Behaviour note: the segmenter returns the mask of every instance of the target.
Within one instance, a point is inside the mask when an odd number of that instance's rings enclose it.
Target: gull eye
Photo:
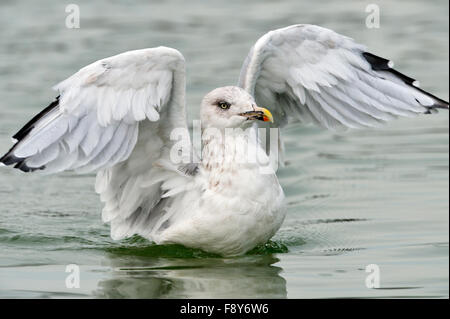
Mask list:
[[[230,108],[231,104],[225,101],[219,101],[217,105],[218,105],[218,107],[224,110],[226,110]]]

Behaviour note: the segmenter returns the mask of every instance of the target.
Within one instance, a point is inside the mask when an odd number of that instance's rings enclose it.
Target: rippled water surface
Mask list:
[[[81,176],[70,173],[47,177],[27,175],[5,168],[0,168],[0,297],[65,297],[136,298],[209,297],[285,298],[348,297],[448,297],[449,251],[448,197],[449,183],[449,119],[447,111],[436,115],[400,120],[380,130],[351,132],[339,135],[310,127],[289,127],[285,132],[288,164],[278,172],[287,196],[288,215],[282,228],[269,244],[239,258],[222,258],[178,246],[155,246],[138,237],[114,243],[109,237],[109,226],[102,224],[100,217],[101,206],[93,188],[94,175]],[[296,23],[312,23],[331,28],[369,46],[372,52],[394,59],[398,69],[419,79],[423,87],[448,100],[449,74],[448,1],[244,1],[133,1],[77,1],[81,10],[81,29],[65,29],[65,3],[58,1],[0,1],[0,153],[10,148],[10,136],[27,120],[50,102],[55,94],[50,87],[92,61],[127,50],[164,45],[178,48],[186,56],[188,76],[188,104],[190,120],[198,118],[198,107],[201,97],[211,89],[236,82],[241,63],[254,41],[268,30]],[[365,28],[366,6],[369,2],[379,4],[381,11],[381,29]],[[67,290],[65,266],[73,263],[81,266],[81,288]],[[367,289],[365,267],[370,264],[378,264],[381,275],[381,289]]]

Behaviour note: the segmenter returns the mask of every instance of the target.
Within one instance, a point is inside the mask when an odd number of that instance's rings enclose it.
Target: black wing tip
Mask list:
[[[12,151],[13,151],[15,144],[12,149],[6,153],[3,157],[0,158],[0,163],[4,164],[2,165],[9,166],[14,165],[14,168],[17,168],[23,171],[29,171],[29,169],[26,165],[25,162],[25,158],[20,158],[14,155]]]
[[[41,170],[45,169],[45,166],[37,167],[38,168],[33,167],[29,167],[26,163],[26,158],[21,158],[17,157],[10,152],[9,152],[4,155],[4,156],[0,158],[0,163],[4,165],[5,166],[9,166],[14,165],[13,168],[15,168],[27,173],[29,172],[33,172],[37,170]]]
[[[387,70],[391,69],[391,61],[389,60],[373,54],[369,52],[363,52],[362,54],[366,60],[371,65],[372,69],[376,71],[379,70]]]
[[[10,151],[4,155],[4,156],[0,158],[0,163],[2,163],[7,166],[14,164],[23,160],[22,158],[19,158],[10,153],[12,152]]]
[[[13,152],[16,147],[21,140],[28,135],[28,134],[34,127],[37,122],[48,113],[52,110],[59,105],[60,94],[49,105],[35,116],[22,127],[13,137],[16,141],[10,150],[4,155],[0,159],[0,163],[6,166],[14,165],[15,163],[14,168],[18,169],[24,172],[32,172],[38,170],[44,169],[46,167],[44,166],[36,168],[32,168],[26,165],[26,158],[21,158],[14,155]]]
[[[46,167],[44,166],[43,166],[35,168],[27,166],[26,162],[27,161],[23,160],[19,162],[13,167],[20,170],[26,173],[31,172],[33,172],[37,170],[42,170]]]
[[[371,66],[372,70],[377,71],[386,71],[392,74],[402,81],[406,84],[410,86],[433,99],[435,103],[431,106],[427,108],[426,114],[431,114],[430,109],[440,109],[449,110],[449,102],[446,101],[420,88],[417,84],[418,82],[414,79],[398,71],[393,68],[393,64],[390,60],[380,57],[369,52],[363,52],[362,54],[366,60]]]
[[[17,133],[13,135],[13,138],[19,141],[25,137],[33,128],[37,121],[39,120],[49,112],[53,109],[59,105],[59,101],[60,95],[58,95],[48,106],[36,115],[21,128]]]

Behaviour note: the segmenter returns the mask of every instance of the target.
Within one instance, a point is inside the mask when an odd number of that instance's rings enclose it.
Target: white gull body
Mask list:
[[[171,226],[150,237],[160,243],[181,243],[190,247],[197,247],[209,252],[219,252],[223,255],[238,255],[250,250],[258,244],[267,242],[276,232],[280,227],[285,217],[284,200],[284,194],[274,170],[262,173],[261,167],[254,163],[246,163],[245,159],[239,160],[240,155],[233,146],[241,143],[250,148],[254,148],[262,156],[267,156],[259,144],[254,143],[245,136],[238,134],[227,138],[228,147],[218,139],[213,138],[205,142],[203,150],[203,157],[196,176],[195,186],[180,196],[169,210],[167,215],[178,214]],[[224,154],[221,158],[217,158],[217,154]],[[252,150],[244,150],[245,155]]]
[[[202,133],[202,155],[200,161],[181,162],[173,161],[173,154],[192,148],[189,138],[179,145],[171,134],[178,129],[187,131],[185,98],[185,62],[181,53],[174,49],[162,47],[131,51],[97,61],[85,67],[55,87],[59,97],[14,135],[15,145],[0,159],[0,163],[26,172],[35,171],[50,173],[72,170],[80,173],[97,172],[95,188],[104,204],[102,219],[111,224],[111,237],[118,240],[137,234],[157,243],[176,243],[227,256],[242,254],[271,238],[281,226],[285,215],[283,204],[284,195],[273,167],[241,159],[242,153],[235,150],[237,146],[243,146],[245,153],[255,153],[267,163],[267,156],[256,136],[256,123],[264,123],[266,127],[280,128],[289,123],[309,123],[332,129],[376,127],[397,117],[433,113],[439,108],[448,109],[448,103],[419,88],[415,80],[393,69],[390,61],[369,53],[351,39],[324,28],[311,25],[296,25],[267,33],[257,41],[244,62],[237,86],[219,88],[206,95],[201,104]],[[226,140],[207,134],[211,128],[224,134],[227,129],[236,129]],[[267,106],[270,111],[257,106]]]

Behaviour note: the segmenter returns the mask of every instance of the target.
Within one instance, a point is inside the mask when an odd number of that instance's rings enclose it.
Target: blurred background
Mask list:
[[[439,114],[399,120],[380,130],[356,131],[337,134],[310,127],[288,127],[285,132],[288,164],[278,172],[287,196],[288,214],[284,224],[271,243],[242,257],[225,259],[177,246],[156,246],[138,237],[114,243],[109,237],[109,226],[101,223],[101,205],[94,191],[94,175],[81,176],[70,173],[47,177],[26,174],[0,167],[0,297],[22,298],[39,297],[111,298],[232,297],[252,298],[383,297],[448,297],[449,251],[448,243],[449,133],[449,114],[441,110]],[[106,1],[75,1],[80,10],[80,29],[66,28],[66,7],[70,2],[43,0],[39,1],[3,0],[0,4],[0,153],[7,151],[11,145],[10,136],[56,96],[51,87],[93,61],[125,51],[162,45],[176,48],[184,54],[187,62],[187,90],[189,120],[197,119],[201,97],[213,88],[236,83],[241,65],[249,49],[260,36],[273,29],[299,23],[318,24],[346,35],[367,46],[371,52],[394,60],[398,70],[420,80],[422,87],[448,101],[449,75],[449,39],[448,0],[368,1],[232,0]],[[65,284],[67,263],[81,266],[81,287],[69,290]],[[380,289],[368,289],[365,283],[368,264],[377,264],[380,270],[381,285]],[[380,28],[366,28],[367,7],[371,3],[380,8]]]

